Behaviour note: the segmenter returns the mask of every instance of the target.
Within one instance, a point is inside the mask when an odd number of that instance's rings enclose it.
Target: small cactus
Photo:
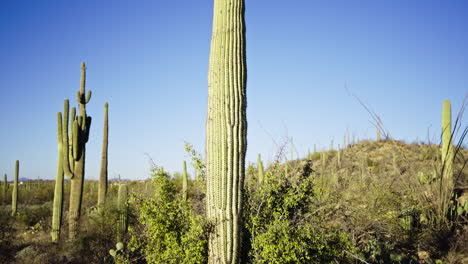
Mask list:
[[[19,162],[20,161],[16,160],[15,167],[15,172],[13,189],[12,194],[12,216],[15,216],[17,212],[18,191],[18,187],[19,171]]]
[[[123,252],[124,246],[125,245],[121,242],[118,242],[116,245],[116,249],[113,249],[109,250],[109,254],[114,258],[116,258],[119,253]]]
[[[259,183],[263,183],[264,179],[264,172],[263,161],[262,163],[260,152],[258,155],[257,163],[258,175],[258,179]]]

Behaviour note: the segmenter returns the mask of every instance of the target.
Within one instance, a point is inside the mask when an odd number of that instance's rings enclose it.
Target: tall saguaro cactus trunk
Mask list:
[[[65,174],[71,179],[69,213],[69,239],[73,240],[75,238],[78,231],[78,224],[80,216],[85,172],[85,146],[88,140],[91,123],[91,117],[87,116],[86,111],[86,104],[90,101],[91,95],[91,90],[85,95],[86,68],[84,63],[81,64],[81,78],[80,89],[77,93],[77,100],[79,107],[79,113],[75,118],[75,111],[72,107],[72,117],[70,121],[71,129],[70,138],[68,134],[68,100],[65,100],[64,106],[63,139],[63,166]],[[69,137],[71,140],[71,144],[69,144]]]
[[[208,86],[208,109],[206,127],[207,189],[206,206],[208,219],[214,223],[214,231],[209,239],[209,252],[208,263],[240,263],[239,252],[241,244],[241,231],[242,189],[245,173],[245,162],[247,125],[246,114],[246,71],[244,0],[214,0],[214,14],[209,65]]]
[[[55,188],[53,204],[52,228],[52,232],[51,234],[52,238],[52,242],[57,242],[60,238],[62,218],[63,202],[64,177],[63,164],[63,150],[62,152],[63,145],[62,138],[63,140],[62,131],[63,131],[62,126],[62,115],[59,111],[57,114],[57,124],[58,128],[57,132],[58,140],[58,163],[57,174],[55,184]]]
[[[18,191],[18,187],[19,171],[19,161],[17,160],[16,159],[15,168],[14,183],[12,193],[12,216],[15,216],[17,212]]]
[[[108,152],[108,129],[109,131],[108,124],[108,103],[106,102],[104,106],[104,114],[103,137],[102,154],[101,163],[101,167],[99,183],[98,196],[98,207],[102,207],[104,205],[107,193],[108,187],[108,170],[107,172],[108,164],[108,158],[107,160]]]

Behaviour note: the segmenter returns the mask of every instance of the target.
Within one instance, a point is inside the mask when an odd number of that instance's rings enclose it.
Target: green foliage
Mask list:
[[[155,197],[148,198],[136,197],[132,200],[138,213],[137,221],[138,225],[130,229],[131,237],[128,247],[130,253],[128,254],[129,258],[136,255],[142,255],[146,259],[147,263],[207,263],[208,250],[208,234],[209,228],[203,217],[194,214],[189,202],[184,200],[181,195],[178,195],[174,184],[170,177],[162,168],[153,168],[153,183],[157,189]]]
[[[122,241],[123,237],[127,231],[128,223],[128,210],[127,205],[128,189],[127,185],[123,184],[119,184],[118,197],[118,204],[119,216],[117,234],[117,241],[120,242]]]
[[[264,183],[256,186],[252,185],[247,192],[245,220],[250,237],[251,249],[249,256],[249,262],[254,263],[335,263],[334,261],[342,259],[343,250],[350,248],[348,238],[342,233],[314,222],[312,216],[314,194],[313,189],[312,161],[306,160],[295,174],[287,177],[277,163],[273,165],[273,169],[266,173]]]
[[[185,150],[189,155],[192,159],[191,164],[196,170],[197,171],[197,175],[196,179],[199,180],[204,181],[206,177],[206,165],[205,160],[204,160],[202,155],[194,149],[193,145],[187,142],[185,142]]]

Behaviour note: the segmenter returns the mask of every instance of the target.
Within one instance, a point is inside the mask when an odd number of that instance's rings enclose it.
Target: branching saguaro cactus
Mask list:
[[[263,183],[264,179],[264,169],[263,164],[260,153],[259,152],[257,162],[258,178],[259,183]]]
[[[17,212],[18,193],[18,188],[19,170],[19,162],[20,161],[16,160],[15,167],[15,172],[13,188],[12,195],[12,216],[15,216]]]
[[[104,106],[104,115],[103,136],[102,155],[101,162],[101,166],[99,183],[98,196],[98,207],[102,207],[104,205],[107,193],[108,187],[108,158],[107,160],[108,154],[108,129],[109,131],[108,122],[108,103],[106,102]]]
[[[63,168],[63,144],[62,139],[63,141],[62,130],[63,132],[62,125],[62,115],[59,111],[57,114],[57,125],[58,147],[58,161],[57,174],[55,183],[55,187],[53,205],[52,228],[52,232],[51,234],[52,238],[52,242],[57,242],[60,238],[62,218],[63,204],[64,175]]]
[[[127,185],[123,184],[119,184],[118,195],[118,205],[119,215],[117,238],[117,242],[122,242],[124,236],[127,230],[127,221],[128,217],[127,204],[128,190]]]
[[[72,108],[72,118],[70,119],[71,131],[70,135],[68,135],[68,100],[65,100],[64,105],[64,117],[62,130],[63,144],[63,168],[66,176],[71,179],[69,214],[69,239],[73,240],[75,238],[78,231],[78,225],[81,209],[82,196],[85,173],[85,146],[88,140],[91,123],[91,117],[87,116],[86,111],[86,104],[90,101],[91,95],[91,90],[85,95],[86,68],[84,63],[81,64],[81,78],[80,89],[77,93],[77,101],[79,105],[79,112],[78,116],[75,116],[75,108]],[[70,139],[71,143],[69,146],[69,140]]]
[[[214,12],[208,78],[208,112],[206,126],[207,192],[206,200],[207,216],[214,225],[214,230],[209,239],[209,252],[208,263],[239,263],[239,253],[241,242],[240,232],[242,209],[242,188],[245,175],[245,162],[247,125],[246,114],[246,74],[244,0],[214,0]]]
[[[186,161],[183,161],[183,166],[182,183],[182,191],[183,199],[186,201],[188,198],[188,175],[187,170]]]

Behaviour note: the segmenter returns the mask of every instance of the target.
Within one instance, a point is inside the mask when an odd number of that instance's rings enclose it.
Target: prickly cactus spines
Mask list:
[[[108,103],[106,102],[104,106],[104,114],[103,137],[102,154],[101,161],[101,167],[99,183],[98,198],[98,206],[101,207],[104,205],[107,193],[108,187],[108,170],[107,172],[108,165],[108,161],[107,157],[108,151],[108,129],[109,131],[108,122]]]
[[[207,217],[214,224],[213,232],[210,236],[209,243],[208,263],[224,263],[237,264],[240,260],[239,254],[241,243],[242,190],[245,174],[245,156],[247,144],[246,93],[246,74],[244,0],[214,0],[214,13],[208,76],[208,111],[206,125],[206,134],[207,188],[206,203]]]
[[[18,188],[19,170],[19,162],[20,161],[16,160],[15,165],[15,171],[13,188],[12,195],[12,216],[15,216],[17,212],[18,193]]]
[[[122,242],[124,236],[127,230],[127,218],[128,220],[127,204],[128,190],[127,185],[123,184],[119,184],[118,195],[118,205],[119,217],[117,235],[117,240],[118,242]]]
[[[58,140],[58,161],[57,174],[55,184],[55,188],[53,205],[52,228],[52,232],[51,234],[52,238],[52,242],[57,242],[60,238],[62,218],[63,202],[64,177],[63,164],[63,154],[62,147],[63,149],[62,133],[63,129],[62,128],[62,115],[59,111],[57,114],[57,124],[58,128],[57,132]]]
[[[182,186],[182,191],[183,199],[186,200],[188,199],[188,176],[186,162],[185,160],[183,163]]]

